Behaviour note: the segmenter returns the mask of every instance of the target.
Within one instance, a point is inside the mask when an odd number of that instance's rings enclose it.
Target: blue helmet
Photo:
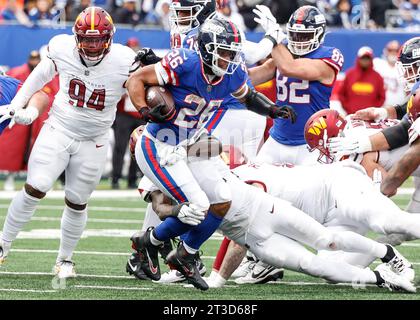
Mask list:
[[[179,33],[188,33],[190,30],[199,26],[211,15],[215,13],[216,9],[216,0],[172,0],[170,6],[170,10],[171,14],[169,19],[172,24]]]

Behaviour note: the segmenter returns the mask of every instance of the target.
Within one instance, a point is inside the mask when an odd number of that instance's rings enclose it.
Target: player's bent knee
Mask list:
[[[44,198],[46,194],[47,193],[38,190],[29,184],[27,183],[25,183],[24,188],[25,188],[25,192],[29,195],[35,198],[40,199]]]
[[[87,203],[85,204],[77,204],[73,203],[66,198],[65,197],[65,202],[68,207],[74,210],[78,211],[82,211],[86,209],[87,205]]]
[[[226,215],[229,210],[231,205],[231,201],[226,202],[217,204],[212,204],[210,207],[210,211],[216,215],[222,218]]]
[[[315,249],[320,250],[338,250],[338,245],[336,241],[335,235],[331,233],[325,233],[327,234],[323,235],[317,239],[316,240],[314,246],[315,244]]]

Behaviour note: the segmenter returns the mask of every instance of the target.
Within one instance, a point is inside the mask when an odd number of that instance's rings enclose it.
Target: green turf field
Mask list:
[[[5,265],[0,268],[0,299],[189,299],[301,299],[420,299],[420,294],[397,294],[377,287],[357,288],[347,285],[331,285],[319,279],[286,270],[284,280],[262,285],[237,285],[230,281],[224,289],[213,289],[203,292],[180,284],[163,286],[155,284],[150,281],[140,281],[128,276],[125,271],[126,260],[130,252],[130,244],[129,237],[134,230],[140,228],[144,214],[145,205],[138,197],[106,200],[92,199],[90,203],[89,219],[86,230],[86,236],[79,243],[74,259],[79,277],[62,283],[55,280],[51,274],[59,244],[59,231],[62,208],[62,200],[47,199],[42,201],[33,219],[25,228],[21,238],[16,241]],[[414,263],[416,271],[420,274],[420,240],[400,247],[401,253]],[[210,271],[221,237],[217,234],[203,246],[203,256],[207,267]],[[0,199],[0,222],[2,227],[10,200]],[[408,203],[408,196],[399,196],[395,198],[399,205],[403,207]],[[39,235],[46,238],[46,234],[51,239],[39,239]]]

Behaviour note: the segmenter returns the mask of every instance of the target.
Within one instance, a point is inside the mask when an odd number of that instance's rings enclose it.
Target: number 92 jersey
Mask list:
[[[274,119],[274,125],[270,131],[270,135],[278,142],[287,145],[299,145],[306,144],[304,136],[304,126],[311,115],[322,109],[329,108],[330,104],[330,97],[335,80],[329,85],[325,85],[318,81],[310,81],[287,77],[283,76],[278,70],[276,79],[277,85],[277,99],[276,104],[280,106],[284,105],[288,105],[293,107],[297,114],[297,119],[295,124],[291,124],[290,120],[278,119]],[[340,51],[336,48],[324,46],[320,46],[318,49],[302,57],[310,59],[320,59],[330,66],[334,71],[336,76],[343,66],[344,58]]]
[[[222,102],[236,92],[251,84],[244,65],[239,66],[232,75],[227,74],[217,80],[216,82],[210,83],[204,74],[203,65],[198,53],[192,50],[184,49],[175,49],[168,53],[160,62],[155,65],[155,71],[161,85],[165,85],[171,93],[175,103],[176,113],[173,118],[164,123],[151,123],[146,126],[147,130],[151,135],[159,140],[172,145],[177,145],[183,140],[192,138],[199,128],[200,129],[209,117],[221,106]]]
[[[74,35],[58,35],[51,39],[48,46],[48,57],[53,61],[55,70],[59,75],[60,89],[56,96],[47,122],[72,137],[79,140],[88,140],[107,133],[115,118],[116,106],[121,97],[125,92],[124,84],[128,78],[130,68],[134,60],[135,54],[133,50],[120,44],[112,44],[110,51],[99,64],[87,68],[82,62],[77,49]]]

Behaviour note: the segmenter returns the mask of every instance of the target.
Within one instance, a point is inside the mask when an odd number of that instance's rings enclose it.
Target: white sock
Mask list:
[[[61,222],[61,237],[59,253],[57,258],[57,262],[64,260],[71,260],[73,252],[75,249],[79,240],[81,237],[86,225],[87,221],[87,208],[81,211],[73,209],[65,205]]]
[[[199,250],[190,247],[184,242],[183,241],[183,245],[186,251],[190,254],[194,254]]]
[[[2,236],[2,242],[4,245],[4,253],[6,256],[9,250],[10,250],[11,242],[15,240],[18,234],[24,227],[26,223],[30,221],[36,209],[37,204],[39,203],[40,199],[28,195],[23,188],[13,199],[9,206],[7,216],[4,224]]]
[[[155,246],[159,246],[163,244],[164,242],[155,238],[153,234],[153,232],[151,232],[150,235],[150,242]]]

